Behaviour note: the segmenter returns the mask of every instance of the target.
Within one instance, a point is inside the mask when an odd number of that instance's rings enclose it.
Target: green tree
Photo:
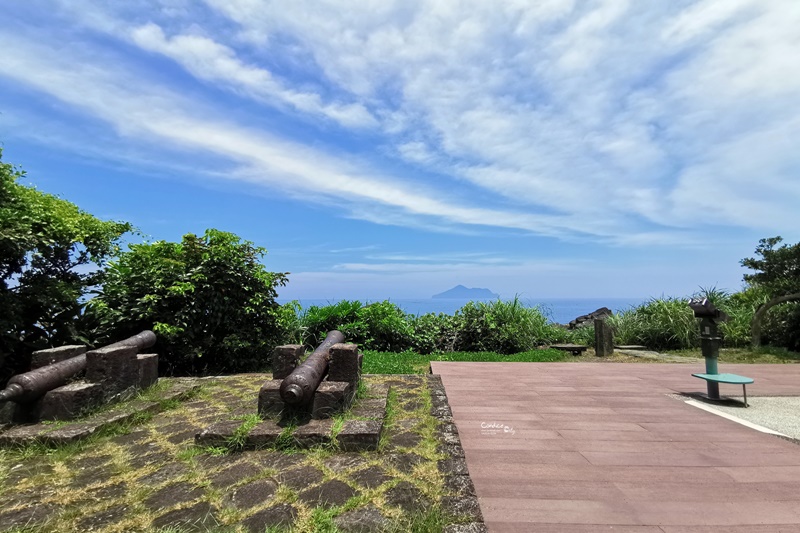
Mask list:
[[[779,236],[760,240],[755,252],[760,258],[746,258],[741,261],[742,266],[752,269],[756,273],[744,275],[744,280],[752,286],[764,289],[768,292],[770,299],[758,308],[753,318],[751,328],[752,344],[755,349],[761,345],[761,333],[762,323],[767,311],[776,305],[787,302],[800,300],[800,244],[777,246],[784,240]]]
[[[282,341],[281,308],[275,301],[277,287],[287,284],[286,274],[268,272],[259,260],[267,251],[230,233],[210,229],[201,237],[187,233],[179,243],[161,241],[134,245],[109,264],[105,282],[99,295],[89,302],[89,311],[108,340],[124,337],[151,328],[159,335],[156,349],[160,356],[162,372],[179,375],[209,373],[222,373],[261,370],[269,363],[272,349]]]
[[[26,370],[30,362],[30,353],[35,350],[74,342],[78,339],[77,322],[82,306],[81,299],[102,277],[102,267],[106,260],[117,251],[120,237],[132,229],[129,223],[103,221],[81,210],[75,204],[20,183],[25,173],[0,159],[0,385],[13,374]]]

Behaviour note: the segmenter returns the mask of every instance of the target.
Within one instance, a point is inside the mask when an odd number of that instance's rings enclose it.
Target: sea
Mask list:
[[[633,308],[645,302],[648,298],[554,298],[532,299],[520,298],[520,302],[527,307],[538,307],[547,318],[553,323],[566,324],[580,316],[588,314],[602,307],[607,307],[615,313]],[[451,315],[471,300],[459,299],[387,299],[408,314],[415,315],[430,313],[442,313]],[[313,306],[325,306],[334,304],[341,300],[331,299],[300,299],[299,303],[303,309]],[[278,303],[288,303],[290,299],[278,298]],[[380,300],[360,300],[365,304]],[[489,302],[493,300],[474,300]]]

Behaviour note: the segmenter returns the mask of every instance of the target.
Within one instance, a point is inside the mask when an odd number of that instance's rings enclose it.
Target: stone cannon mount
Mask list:
[[[302,418],[309,415],[313,419],[324,419],[344,410],[351,402],[356,391],[361,372],[362,356],[358,351],[357,344],[338,343],[330,345],[327,366],[327,375],[304,401],[297,403],[287,402],[281,393],[284,383],[304,369],[298,365],[306,349],[301,345],[285,345],[276,348],[273,354],[273,379],[264,383],[259,392],[258,405],[258,414],[264,419],[283,415]]]
[[[12,423],[32,423],[57,420],[72,420],[103,404],[129,399],[139,390],[153,385],[158,379],[158,354],[142,354],[138,352],[154,345],[156,338],[153,332],[145,331],[137,335],[116,343],[90,351],[79,345],[40,350],[32,354],[31,365],[32,370],[12,377],[4,390],[0,392],[0,407],[3,407],[1,417]],[[83,379],[78,379],[81,373],[85,373]]]

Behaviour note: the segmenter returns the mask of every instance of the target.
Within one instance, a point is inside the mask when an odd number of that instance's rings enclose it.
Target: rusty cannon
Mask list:
[[[307,404],[312,401],[315,392],[327,374],[330,355],[330,349],[333,345],[344,342],[344,336],[339,330],[333,330],[328,333],[323,341],[305,361],[300,365],[287,377],[283,381],[280,387],[280,396],[286,404],[293,405]]]
[[[348,408],[354,396],[360,378],[362,358],[357,345],[344,342],[344,334],[335,330],[329,332],[324,340],[302,364],[300,362],[306,350],[302,345],[286,345],[276,347],[273,353],[272,362],[273,370],[272,379],[265,382],[259,393],[258,412],[261,417],[266,418],[277,416],[303,417],[309,415],[314,419],[327,418]]]
[[[35,369],[12,377],[7,384],[5,389],[0,392],[0,402],[13,401],[19,403],[26,403],[35,400],[50,391],[66,384],[86,369],[87,365],[87,354],[83,354]],[[129,338],[112,344],[101,349],[106,350],[125,347],[135,348],[137,351],[154,346],[157,336],[151,331],[147,330]]]

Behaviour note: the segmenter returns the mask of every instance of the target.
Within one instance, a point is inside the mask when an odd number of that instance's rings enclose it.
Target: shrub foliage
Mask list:
[[[89,304],[89,314],[95,320],[104,340],[117,340],[151,327],[159,335],[157,347],[163,372],[177,375],[262,370],[268,365],[272,349],[283,341],[286,318],[276,301],[276,287],[286,285],[286,274],[269,272],[259,261],[266,251],[230,233],[209,229],[202,237],[186,234],[180,243],[162,241],[133,245],[110,264],[102,292]]]
[[[357,343],[365,349],[386,352],[401,352],[409,350],[422,354],[459,351],[488,351],[507,354],[530,350],[539,345],[566,339],[565,330],[551,324],[538,308],[524,307],[516,297],[513,301],[469,302],[452,315],[430,313],[416,316],[407,314],[394,303],[386,301],[363,304],[358,301],[342,301],[326,306],[312,306],[301,313],[300,322],[305,335],[305,344],[313,348],[322,341],[327,331],[338,329],[343,332],[349,341]]]
[[[0,386],[12,375],[28,368],[32,351],[81,341],[77,324],[82,307],[81,300],[92,286],[102,280],[102,266],[110,255],[114,254],[121,236],[132,229],[127,223],[100,220],[65,200],[20,183],[25,174],[0,160]]]

